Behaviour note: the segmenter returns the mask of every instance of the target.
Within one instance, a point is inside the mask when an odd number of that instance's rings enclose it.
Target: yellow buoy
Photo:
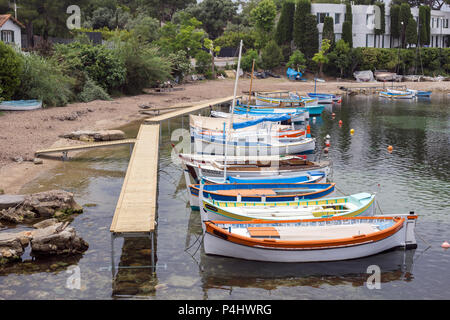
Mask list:
[[[354,129],[351,129],[350,132],[351,135],[353,135],[355,131]]]

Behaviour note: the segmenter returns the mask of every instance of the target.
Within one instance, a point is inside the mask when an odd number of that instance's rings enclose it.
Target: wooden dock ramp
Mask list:
[[[89,143],[77,145],[58,147],[46,149],[39,150],[35,151],[35,156],[38,157],[41,155],[61,152],[67,155],[67,152],[72,151],[77,151],[95,148],[109,147],[114,146],[134,144],[136,141],[136,139],[124,139],[122,140],[109,141],[101,142]]]
[[[155,227],[155,218],[157,198],[158,161],[159,151],[159,124],[141,125],[123,184],[110,229],[110,231],[117,234],[122,233],[149,233],[154,231]]]

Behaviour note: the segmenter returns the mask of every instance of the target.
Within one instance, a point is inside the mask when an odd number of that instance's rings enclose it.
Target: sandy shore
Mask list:
[[[87,103],[76,103],[63,107],[57,107],[25,112],[4,112],[0,117],[0,180],[0,188],[6,193],[17,193],[22,186],[36,178],[39,174],[59,164],[59,160],[51,160],[45,159],[43,165],[34,165],[32,162],[35,150],[78,143],[74,141],[60,138],[61,135],[78,130],[96,130],[116,128],[135,120],[150,117],[139,113],[139,105],[144,104],[158,106],[168,106],[183,102],[191,102],[233,95],[234,79],[223,80],[194,82],[183,85],[184,90],[165,93],[149,94],[119,98],[112,101],[95,101]],[[294,82],[283,79],[267,78],[269,79],[253,79],[252,91],[266,91],[283,90],[296,91],[303,94],[314,90],[314,82]],[[317,83],[317,92],[343,94],[339,87],[366,86],[381,85],[381,83],[357,83],[353,81],[339,82],[328,81],[323,83]],[[437,92],[450,92],[450,82],[407,82],[401,83],[412,89],[431,90]],[[250,79],[240,79],[238,93],[249,90],[250,84]],[[26,161],[19,163],[12,159],[20,157]],[[76,118],[68,121],[67,118]]]

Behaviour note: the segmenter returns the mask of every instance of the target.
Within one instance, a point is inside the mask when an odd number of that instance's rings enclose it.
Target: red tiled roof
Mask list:
[[[25,28],[25,26],[9,14],[3,14],[5,15],[0,15],[0,27],[4,25],[9,19],[13,20],[14,22],[22,28]]]

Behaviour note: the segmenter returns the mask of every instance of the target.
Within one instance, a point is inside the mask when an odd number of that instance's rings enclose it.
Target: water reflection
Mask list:
[[[350,285],[355,287],[364,286],[372,272],[368,272],[367,267],[375,265],[381,269],[381,283],[396,281],[411,281],[413,277],[412,269],[415,250],[406,250],[400,249],[361,259],[342,261],[314,263],[268,263],[233,259],[224,257],[205,255],[202,251],[200,266],[200,272],[203,288],[206,292],[210,289],[217,289],[232,290],[236,288],[255,288],[267,290],[274,290],[283,287],[311,287],[318,288],[324,285]]]

